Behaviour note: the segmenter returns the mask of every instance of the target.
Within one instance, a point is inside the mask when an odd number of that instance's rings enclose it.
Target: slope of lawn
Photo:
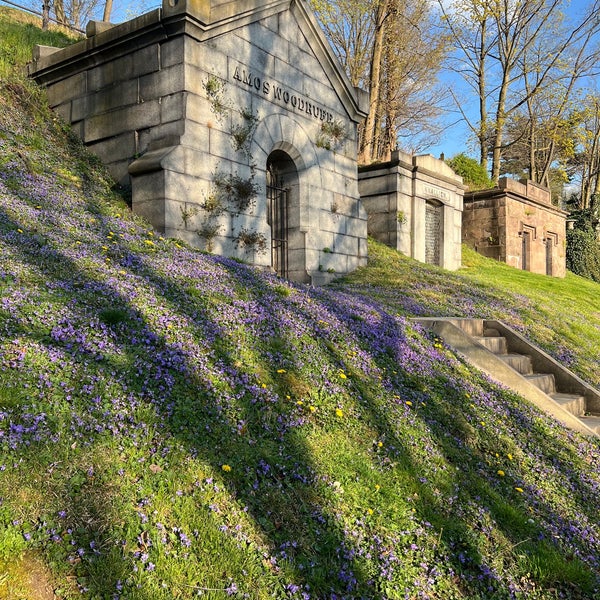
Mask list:
[[[114,194],[102,168],[45,108],[43,94],[14,74],[0,82],[0,599],[72,598],[146,600],[204,598],[374,599],[379,598],[594,598],[600,596],[600,448],[598,442],[569,432],[520,399],[469,368],[443,344],[412,325],[406,316],[426,314],[494,315],[512,324],[567,357],[578,372],[596,375],[597,356],[583,342],[598,332],[598,286],[573,277],[560,282],[516,272],[467,254],[468,269],[455,274],[417,264],[372,242],[370,266],[330,290],[294,285],[229,259],[203,254],[155,233]]]
[[[549,277],[518,270],[484,257],[463,246],[463,267],[457,274],[430,267],[409,259],[380,244],[372,243],[369,248],[369,267],[358,271],[345,279],[343,288],[379,301],[395,314],[406,316],[455,316],[499,319],[517,330],[596,387],[600,386],[600,286],[596,283],[568,272],[564,279]]]

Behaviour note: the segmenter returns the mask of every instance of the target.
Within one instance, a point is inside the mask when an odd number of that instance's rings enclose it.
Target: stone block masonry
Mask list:
[[[454,173],[444,162],[429,155],[416,156],[396,151],[390,161],[359,168],[359,188],[362,202],[367,212],[369,234],[380,241],[413,258],[451,270],[455,270],[461,267],[461,240],[463,197],[462,178]]]
[[[463,215],[463,241],[481,254],[499,260],[519,269],[557,277],[564,277],[566,272],[566,221],[567,213],[552,204],[549,190],[530,181],[520,181],[502,178],[498,187],[465,194],[465,209]]]
[[[366,263],[367,217],[358,194],[356,155],[357,125],[366,116],[367,94],[351,86],[304,0],[206,0],[163,1],[163,7],[120,25],[97,24],[88,28],[91,37],[62,50],[37,52],[29,74],[47,87],[50,103],[105,163],[116,182],[131,187],[133,210],[149,219],[156,229],[204,249],[241,258],[295,280],[321,283]]]

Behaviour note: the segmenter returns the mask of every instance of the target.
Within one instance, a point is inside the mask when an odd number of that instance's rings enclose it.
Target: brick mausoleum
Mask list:
[[[537,273],[564,278],[566,271],[565,249],[566,245],[566,221],[567,213],[552,204],[549,190],[530,181],[519,182],[512,179],[502,178],[497,188],[465,193],[462,234],[464,243],[472,247],[479,253],[506,263],[514,267]]]
[[[133,211],[147,218],[158,231],[219,254],[239,257],[298,281],[321,283],[367,263],[367,217],[359,198],[357,180],[357,124],[365,117],[369,96],[351,85],[304,0],[163,0],[162,7],[123,24],[89,23],[86,39],[64,49],[37,47],[29,75],[47,87],[50,104],[108,166],[115,181],[131,187]]]

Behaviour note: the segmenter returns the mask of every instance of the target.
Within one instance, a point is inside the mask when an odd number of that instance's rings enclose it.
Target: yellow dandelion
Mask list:
[[[337,417],[343,417],[343,411],[339,408],[338,407],[335,411]]]
[[[227,464],[223,464],[221,467],[221,469],[225,472],[230,472],[232,467]]]
[[[375,485],[375,490],[378,491],[379,491],[381,486],[378,484]]]
[[[286,399],[289,400],[291,400],[291,396],[287,395],[286,394]]]
[[[404,402],[406,403],[406,405],[410,407],[411,405],[412,407],[412,403],[413,402],[409,401]]]
[[[374,509],[368,508],[367,510],[367,514],[370,515],[372,515],[374,511],[372,510]]]
[[[42,208],[41,205],[36,205],[35,208],[37,209],[41,209]]]
[[[118,212],[115,216],[117,217],[115,218],[121,218],[122,215],[119,213]]]
[[[505,476],[505,472],[502,470],[498,470],[497,473],[500,477],[504,477]]]
[[[75,242],[76,245],[81,245],[82,243],[82,242],[78,240],[78,241]]]
[[[278,369],[277,372],[279,374],[286,373],[286,370],[284,369]]]
[[[512,461],[513,459],[513,455],[509,453],[507,455],[508,459]]]
[[[18,233],[23,233],[23,230],[19,228],[17,229]]]
[[[383,443],[382,441],[378,441],[377,443],[377,447],[379,448],[383,447]]]
[[[301,400],[299,400],[295,403],[299,406],[301,406],[305,403]]]
[[[347,376],[346,375],[342,370],[339,374],[340,378],[343,379],[347,379]]]
[[[520,487],[515,487],[515,490],[520,493],[522,493],[525,491]]]
[[[111,259],[108,257],[106,257],[105,260],[105,262],[109,263],[110,261],[111,263]]]
[[[101,250],[107,251],[108,249],[109,248],[105,245],[104,244],[101,248],[103,249]]]
[[[317,412],[315,411],[317,410],[315,406],[311,405],[310,407],[309,405],[309,409],[311,413]]]
[[[485,427],[486,423],[483,421],[481,421],[480,424]]]
[[[264,390],[267,386],[264,382],[261,387],[262,387]]]
[[[151,240],[145,240],[145,243],[149,246],[153,247],[155,245],[153,241]]]

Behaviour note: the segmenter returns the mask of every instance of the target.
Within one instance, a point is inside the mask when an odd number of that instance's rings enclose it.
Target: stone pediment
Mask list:
[[[205,44],[246,29],[258,21],[273,20],[284,14],[296,21],[292,24],[288,23],[287,28],[293,27],[301,34],[296,36],[296,46],[314,56],[329,85],[335,92],[349,118],[355,122],[359,122],[366,117],[368,106],[368,94],[364,91],[353,87],[339,63],[321,29],[305,0],[275,0],[268,2],[257,0],[237,0],[229,2],[216,0],[163,0],[163,7],[129,21],[108,28],[100,27],[88,27],[88,32],[94,34],[84,40],[56,52],[35,53],[33,62],[29,66],[29,74],[41,83],[67,77],[82,69],[82,61],[87,65],[99,65],[108,60],[129,54],[133,46],[140,47],[185,35]],[[261,39],[252,39],[252,43],[260,44]]]

